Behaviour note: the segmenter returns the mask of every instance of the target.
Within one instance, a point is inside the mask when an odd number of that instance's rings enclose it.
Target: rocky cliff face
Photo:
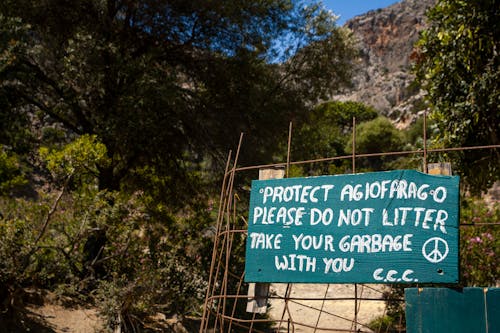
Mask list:
[[[354,80],[354,88],[334,97],[334,99],[359,101],[372,106],[402,127],[410,123],[417,113],[423,109],[422,98],[422,92],[412,84],[414,77],[410,72],[411,64],[410,58],[415,43],[418,39],[419,33],[425,26],[425,10],[434,4],[436,0],[405,0],[383,9],[371,11],[347,21],[346,26],[352,30],[358,41],[361,52],[360,64]]]

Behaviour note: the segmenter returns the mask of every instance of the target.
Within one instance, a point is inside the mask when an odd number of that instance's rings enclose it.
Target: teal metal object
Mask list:
[[[431,333],[442,332],[465,333],[489,333],[500,332],[500,288],[466,288],[460,289],[438,288],[409,288],[405,290],[406,312],[406,321],[407,333]]]
[[[252,181],[246,250],[246,266],[245,281],[250,282],[356,283],[458,283],[459,193],[459,178],[455,176],[434,176],[411,170],[392,171],[345,175],[263,180]]]

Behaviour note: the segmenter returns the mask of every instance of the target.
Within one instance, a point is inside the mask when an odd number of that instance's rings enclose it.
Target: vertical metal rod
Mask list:
[[[355,155],[356,155],[356,119],[357,118],[353,117],[353,123],[352,142],[352,172],[353,174],[356,173]]]
[[[355,298],[354,321],[354,332],[357,332],[357,328],[358,312],[358,290],[357,292],[358,287],[357,284],[354,284],[355,290]]]
[[[286,304],[285,304],[288,315],[288,319],[292,329],[292,332],[295,332],[295,322],[293,318],[292,314],[289,307],[289,302],[291,298],[291,296],[293,284],[289,284],[290,288],[288,289],[288,293],[286,297]]]
[[[222,332],[224,330],[225,320],[224,315],[226,314],[228,279],[229,274],[230,244],[230,232],[229,234],[231,219],[232,194],[232,190],[234,179],[234,167],[230,174],[229,189],[229,194],[224,214],[226,215],[226,223],[224,239],[221,251],[221,255],[220,259],[222,263],[222,254],[226,255],[225,256],[225,263],[222,283],[221,287],[222,299],[222,307],[220,303],[218,305],[218,315],[221,306],[222,308],[222,314],[220,323]]]
[[[222,276],[222,282],[220,288],[220,294],[223,296],[222,301],[220,299],[217,303],[217,308],[216,313],[217,315],[215,324],[213,329],[217,330],[217,325],[220,323],[221,330],[223,331],[224,327],[224,318],[223,314],[225,313],[226,300],[227,280],[227,269],[223,265],[223,256],[226,255],[226,261],[227,259],[227,250],[226,252],[229,235],[228,232],[224,232],[224,235],[222,239],[218,264],[216,272],[217,273],[216,277],[217,279],[221,270],[223,271]],[[230,198],[228,198],[224,207],[224,215],[230,204]],[[227,225],[225,230],[227,231]],[[233,177],[232,174],[231,172],[231,177]],[[220,314],[222,310],[222,315]],[[214,284],[214,288],[216,287]]]
[[[253,328],[254,322],[256,315],[255,311],[252,315],[252,318],[249,329],[249,333],[253,332]]]
[[[279,332],[286,312],[287,314],[288,312],[288,328],[287,332],[290,332],[289,328],[291,323],[292,324],[292,328],[294,331],[294,326],[293,321],[290,320],[292,316],[288,304],[289,306],[289,301],[291,293],[292,288],[292,284],[288,282],[286,289],[284,297],[284,306],[280,322],[278,329]]]
[[[214,281],[218,281],[220,271],[222,270],[225,272],[222,276],[222,283],[217,287],[217,283],[214,283],[212,295],[214,295],[218,287],[220,287],[219,293],[224,296],[224,298],[218,300],[217,304],[214,328],[215,331],[220,323],[222,330],[224,323],[224,319],[220,312],[221,308],[225,306],[225,295],[227,276],[225,273],[226,272],[222,266],[223,260],[223,256],[226,252],[223,250],[227,247],[227,243],[229,240],[229,233],[225,232],[223,233],[222,228],[223,222],[228,219],[228,217],[224,218],[230,213],[227,213],[230,209],[232,199],[230,195],[232,189],[234,177],[234,165],[230,172],[226,172],[226,176],[228,177],[228,180],[224,194],[224,203],[221,209],[220,220],[220,227],[219,236],[223,239],[220,244],[220,250],[218,258],[216,272]],[[226,230],[227,228],[227,221],[226,223]],[[224,235],[221,237],[222,233]],[[223,308],[223,312],[225,311]],[[226,258],[227,260],[227,253]]]
[[[356,119],[357,118],[353,117],[353,122],[352,143],[352,173],[355,174],[356,172],[356,165],[355,161],[356,151]],[[357,330],[357,314],[358,316],[357,309],[358,308],[357,303],[358,299],[357,298],[357,284],[354,284],[355,290],[355,299],[354,308],[355,306],[354,313],[354,332],[358,331]]]
[[[222,231],[222,224],[224,220],[224,215],[227,208],[230,203],[230,198],[228,197],[229,189],[232,185],[231,181],[232,173],[226,175],[231,179],[229,179],[225,193],[224,199],[224,203],[222,207],[221,217],[220,224],[220,229],[218,237],[221,237]],[[220,247],[219,257],[218,258],[214,281],[217,281],[218,279],[222,264],[222,259],[228,236],[226,231],[223,235]],[[218,321],[222,321],[222,317],[220,315],[221,304],[220,299],[217,303],[216,316],[214,326],[214,330],[217,330]],[[217,283],[214,283],[213,287],[212,296],[214,295],[217,289]],[[221,294],[224,286],[224,279],[220,290]]]
[[[289,283],[288,282],[285,293],[284,308],[282,314],[281,319],[278,330],[280,329],[285,313],[286,312],[288,312],[289,314],[287,325],[287,331],[290,332],[290,315],[289,311],[288,306],[288,301],[291,290],[291,284]],[[292,130],[293,126],[291,121],[289,124],[288,138],[287,147],[287,155],[286,174],[286,178],[289,178],[290,163],[291,157],[291,148]]]
[[[313,333],[314,333],[317,331],[320,319],[323,312],[324,307],[326,299],[328,293],[329,285],[331,284],[327,284],[326,291],[325,289],[325,294],[324,294],[321,306],[316,323],[314,329]]]
[[[220,196],[218,215],[216,224],[216,228],[213,247],[212,257],[209,275],[209,279],[206,294],[204,306],[203,310],[202,321],[200,325],[200,333],[202,333],[208,323],[208,314],[207,310],[210,293],[210,287],[212,283],[212,279],[217,255],[217,250],[218,244],[219,234],[221,227],[220,222],[221,214],[224,198],[225,186],[227,178],[226,174],[229,168],[231,157],[232,152],[230,149],[228,156],[226,164]]]
[[[226,258],[227,258],[227,262],[229,263],[232,247],[234,237],[234,233],[230,233],[228,236],[228,246]],[[232,221],[233,228],[232,228],[230,223],[228,231],[230,230],[235,228],[236,218],[236,209],[237,211],[236,202],[234,198],[233,201],[233,217],[231,223]],[[231,329],[234,317],[233,313],[229,319],[229,330],[227,331],[231,332]],[[235,303],[233,304],[237,304],[238,298],[235,298]],[[229,271],[229,265],[225,268]],[[240,278],[240,282],[242,280],[243,276]],[[225,294],[225,298],[227,299],[227,294]],[[239,294],[239,290],[238,288],[237,294]],[[234,310],[234,305],[233,307],[233,312]]]
[[[424,173],[428,173],[427,160],[427,112],[428,111],[424,110],[423,127],[423,146],[424,150],[423,157],[423,169]]]
[[[228,197],[229,199],[226,211],[227,217],[226,227],[226,231],[229,232],[231,228],[231,213],[233,198],[233,187],[235,175],[236,171],[235,170],[237,165],[243,137],[243,133],[241,133],[236,154],[231,173],[230,182],[229,192]],[[229,265],[230,257],[231,241],[230,236],[228,235],[226,244],[226,248],[225,257],[226,255],[223,283],[222,282],[224,292],[223,293],[223,298],[222,313],[224,316],[226,312],[227,296],[228,281]],[[224,331],[223,322],[225,321],[221,320],[221,330]]]
[[[287,305],[288,291],[289,293],[290,284],[288,283],[285,291],[284,300],[284,304],[283,311],[282,313],[280,322],[278,328],[278,332],[280,331],[286,311]],[[289,332],[289,329],[286,330]],[[289,326],[289,321],[288,324]]]
[[[239,298],[236,297],[233,304],[233,307],[231,315],[231,320],[229,326],[229,332],[231,331],[232,325],[232,320],[235,316],[237,305]],[[236,292],[236,296],[240,294],[241,286],[242,286],[245,272],[244,270],[242,274],[240,277],[237,288]]]
[[[355,292],[355,303],[357,303],[357,305],[355,304],[356,309],[355,310],[355,317],[353,325],[351,327],[352,330],[353,326],[356,332],[357,328],[357,322],[358,322],[357,318],[360,311],[364,289],[364,285],[362,283],[361,286],[359,293],[357,290]],[[358,284],[355,284],[355,289],[358,289],[357,288]],[[360,299],[357,302],[356,300]]]
[[[223,250],[225,246],[225,244],[227,240],[227,233],[224,233],[224,235],[221,242],[221,248],[218,258],[214,281],[217,281],[221,269],[222,261],[222,257],[224,252]],[[217,326],[220,319],[220,315],[219,311],[220,311],[221,304],[220,300],[218,300],[216,309],[215,314],[214,330],[217,330]],[[217,283],[214,283],[212,290],[212,296],[214,296],[216,292],[217,288]],[[219,291],[222,292],[222,290]],[[207,324],[208,326],[208,321]]]
[[[292,128],[292,122],[290,122],[289,125],[288,141],[287,148],[287,157],[286,174],[286,178],[289,178],[290,161],[291,149]]]

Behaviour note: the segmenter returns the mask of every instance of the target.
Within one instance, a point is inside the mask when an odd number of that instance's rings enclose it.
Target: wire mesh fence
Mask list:
[[[241,136],[236,154],[229,153],[221,189],[208,286],[201,325],[200,332],[389,332],[406,332],[404,314],[403,285],[354,284],[323,284],[275,283],[268,285],[256,285],[245,282],[244,259],[248,224],[245,218],[245,204],[241,187],[235,188],[235,184],[240,184],[239,179],[250,179],[256,176],[256,170],[274,168],[283,169],[287,177],[290,166],[319,163],[328,163],[338,160],[350,160],[350,173],[356,173],[356,163],[358,159],[394,155],[400,156],[414,155],[421,159],[421,171],[432,173],[451,172],[447,166],[438,166],[439,171],[429,170],[428,155],[457,151],[484,149],[499,149],[499,145],[452,148],[428,149],[425,144],[422,150],[403,151],[368,154],[356,154],[355,149],[351,155],[330,157],[303,161],[290,161],[291,126],[290,126],[287,161],[282,163],[250,166],[238,166],[238,158],[244,136]],[[459,228],[497,228],[500,222],[494,223],[462,223]],[[393,321],[389,324],[386,319],[389,312]],[[353,134],[353,148],[355,148],[355,134]]]

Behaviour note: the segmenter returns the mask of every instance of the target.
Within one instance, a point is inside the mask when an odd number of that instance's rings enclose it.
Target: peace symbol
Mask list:
[[[432,263],[436,263],[440,262],[445,259],[449,251],[448,244],[444,239],[438,237],[434,237],[427,240],[424,244],[422,248],[422,253],[425,259]]]

